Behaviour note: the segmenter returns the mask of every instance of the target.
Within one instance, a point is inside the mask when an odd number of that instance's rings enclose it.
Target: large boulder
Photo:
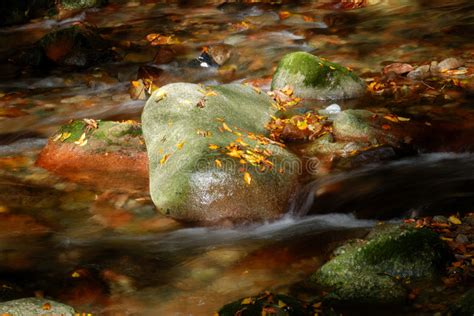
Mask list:
[[[360,78],[347,68],[324,59],[305,52],[296,52],[285,55],[278,65],[273,77],[272,86],[272,90],[288,87],[292,89],[296,97],[307,99],[317,99],[321,100],[336,99],[346,99],[361,96],[366,92],[366,85]]]
[[[0,315],[25,316],[29,316],[33,315],[40,316],[53,316],[57,315],[68,316],[72,316],[76,314],[73,308],[69,306],[52,300],[36,298],[24,298],[0,303]]]
[[[36,164],[41,167],[57,174],[71,181],[80,182],[96,186],[101,186],[107,189],[127,189],[141,191],[146,190],[148,186],[148,162],[140,125],[134,121],[119,122],[86,120],[73,121],[63,126],[49,140],[47,144],[38,157]]]
[[[248,221],[274,219],[280,216],[286,211],[297,184],[298,158],[286,150],[281,144],[273,142],[265,137],[266,133],[265,126],[277,110],[268,96],[247,86],[235,84],[209,87],[185,83],[176,83],[167,85],[155,91],[146,104],[142,116],[142,126],[150,164],[150,190],[153,201],[160,211],[177,219],[197,222]]]
[[[59,4],[60,8],[67,10],[78,10],[90,8],[95,7],[99,7],[103,5],[107,4],[108,0],[60,0],[58,4]]]
[[[437,276],[450,258],[450,254],[446,247],[437,234],[428,229],[419,229],[409,226],[391,226],[380,229],[365,241],[349,244],[338,250],[338,255],[325,264],[311,277],[319,286],[331,290],[325,299],[334,304],[362,305],[366,304],[370,306],[400,304],[406,300],[408,292],[403,283],[404,278],[429,280]]]

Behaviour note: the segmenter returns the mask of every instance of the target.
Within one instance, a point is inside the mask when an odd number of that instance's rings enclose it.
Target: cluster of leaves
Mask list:
[[[428,217],[417,219],[410,219],[405,222],[415,223],[417,228],[427,227],[439,234],[441,239],[445,241],[455,255],[455,259],[447,269],[447,276],[443,280],[446,287],[451,287],[474,277],[474,213],[469,213],[462,219],[458,216],[451,216],[447,219],[442,217]]]

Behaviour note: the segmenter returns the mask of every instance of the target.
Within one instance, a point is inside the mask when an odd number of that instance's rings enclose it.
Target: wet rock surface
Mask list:
[[[201,222],[216,222],[228,219],[238,221],[273,219],[277,218],[285,212],[292,194],[297,186],[297,174],[292,165],[298,164],[298,159],[286,150],[266,137],[265,125],[276,110],[268,96],[244,85],[228,85],[207,87],[191,84],[178,83],[165,86],[154,92],[148,101],[142,116],[142,122],[150,163],[150,192],[157,208],[164,213],[181,220]]]
[[[126,122],[96,121],[87,120],[75,121],[63,126],[59,130],[49,141],[38,157],[37,165],[43,168],[53,172],[70,180],[109,189],[114,188],[120,189],[145,190],[148,184],[148,162],[140,125],[134,121]]]

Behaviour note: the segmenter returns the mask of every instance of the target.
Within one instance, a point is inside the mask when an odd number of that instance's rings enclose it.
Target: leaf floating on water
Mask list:
[[[216,150],[219,149],[219,146],[214,144],[209,144],[208,148],[212,150]]]
[[[398,123],[399,122],[398,117],[391,114],[392,115],[385,115],[384,118],[385,119],[395,123]]]
[[[448,218],[449,222],[451,222],[453,224],[458,225],[462,224],[461,220],[455,216],[453,216],[455,215],[451,216]]]
[[[397,116],[398,120],[403,122],[410,121],[410,118],[407,118],[398,116],[398,118]]]
[[[288,305],[281,300],[279,300],[278,303],[278,307],[283,308],[287,306]]]
[[[251,304],[253,303],[252,298],[248,297],[250,298],[244,298],[241,302],[242,305],[246,305]]]
[[[161,159],[160,161],[160,165],[164,165],[167,161],[170,155],[169,154],[165,154]]]
[[[252,178],[249,172],[245,172],[244,175],[244,181],[249,185],[251,184]]]
[[[76,271],[75,271],[70,275],[74,278],[79,278],[81,276],[80,273],[79,273]]]
[[[216,167],[221,168],[222,167],[222,163],[219,159],[215,159],[215,163]]]

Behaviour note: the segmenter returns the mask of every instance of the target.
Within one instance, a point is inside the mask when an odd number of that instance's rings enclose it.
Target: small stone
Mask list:
[[[410,79],[423,79],[429,77],[430,73],[430,65],[424,65],[419,67],[414,70],[409,72],[407,76]]]
[[[445,71],[458,68],[464,65],[464,63],[462,60],[455,58],[452,57],[450,58],[445,59],[438,64],[438,68],[440,72],[445,72]]]
[[[216,63],[220,66],[224,64],[230,59],[232,51],[232,47],[231,45],[223,44],[219,44],[217,45],[211,46],[208,51],[209,54]]]
[[[444,216],[439,215],[435,216],[434,216],[432,220],[435,222],[442,223],[448,223],[448,219]]]
[[[384,74],[388,74],[389,72],[393,72],[400,75],[403,74],[407,73],[413,70],[414,69],[412,65],[404,63],[395,63],[385,66],[383,70]]]
[[[439,72],[438,62],[436,61],[432,61],[430,65],[430,71],[431,73],[435,73]]]
[[[337,104],[332,104],[330,105],[324,109],[325,113],[330,114],[336,114],[340,112],[341,112],[341,107]]]

